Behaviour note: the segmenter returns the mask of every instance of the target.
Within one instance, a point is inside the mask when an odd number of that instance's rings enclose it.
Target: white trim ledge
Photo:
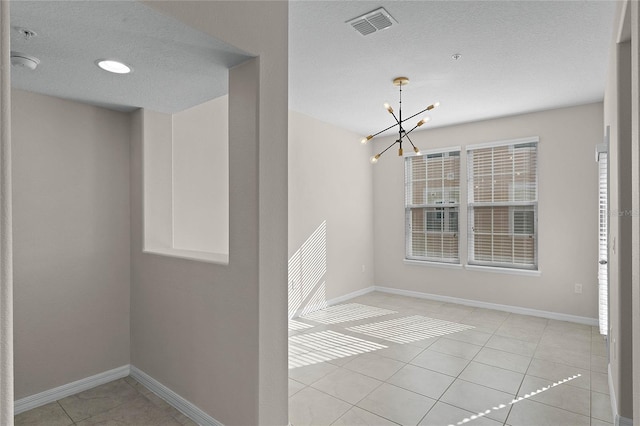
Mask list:
[[[485,266],[475,265],[465,265],[465,270],[487,272],[505,274],[511,275],[528,276],[533,276],[538,277],[542,275],[542,272],[539,270],[533,270],[510,268],[505,268]]]
[[[380,286],[374,286],[374,290],[382,292],[404,296],[420,298],[481,308],[490,309],[513,313],[517,314],[533,316],[562,321],[572,322],[592,326],[598,326],[598,319],[567,314],[533,309],[529,308],[507,305],[498,304],[468,299],[426,293]]]
[[[441,262],[429,261],[425,261],[409,259],[403,259],[403,263],[407,265],[411,265],[427,267],[433,267],[449,269],[454,269],[461,270],[463,265],[458,264]]]
[[[611,403],[611,409],[613,416],[613,422],[614,426],[633,426],[633,420],[625,417],[620,416],[617,409],[617,405],[614,385],[613,382],[611,368],[611,364],[608,364],[608,381],[609,391]]]
[[[14,401],[14,411],[16,415],[78,393],[115,380],[128,376],[130,373],[130,366],[126,365],[110,370],[54,388]]]
[[[144,248],[143,253],[163,256],[204,262],[216,264],[227,265],[229,264],[229,254],[224,254],[198,251],[172,248]]]
[[[224,426],[224,425],[193,404],[141,370],[134,366],[130,366],[130,375],[136,380],[176,409],[188,417],[200,426]]]

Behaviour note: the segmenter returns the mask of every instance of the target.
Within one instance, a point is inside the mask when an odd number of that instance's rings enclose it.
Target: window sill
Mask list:
[[[486,266],[474,265],[465,265],[465,270],[487,272],[505,274],[511,275],[530,276],[541,276],[541,270],[533,270],[510,268],[506,268]]]
[[[143,253],[151,254],[169,257],[191,260],[224,265],[229,265],[229,258],[228,254],[224,254],[191,250],[168,248],[148,248],[143,250]]]
[[[462,265],[458,264],[441,262],[429,261],[425,260],[421,260],[403,259],[403,263],[409,265],[432,267],[442,268],[449,269],[458,269],[458,270],[462,269]]]

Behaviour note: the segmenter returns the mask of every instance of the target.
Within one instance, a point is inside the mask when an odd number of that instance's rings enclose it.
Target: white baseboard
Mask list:
[[[614,426],[633,426],[633,420],[619,415],[616,398],[612,375],[611,370],[611,366],[609,363],[608,368],[608,382],[611,405],[613,416],[613,422]]]
[[[66,397],[127,376],[130,374],[130,366],[126,365],[82,379],[17,400],[14,403],[14,412],[16,415],[34,408],[39,407]]]
[[[345,295],[334,298],[327,301],[327,305],[330,306],[335,305],[354,298],[374,291],[374,287],[370,286],[347,294]]]
[[[345,295],[334,298],[326,301],[326,305],[318,309],[322,309],[325,307],[332,306],[346,301],[351,299],[374,291],[373,285],[368,287],[352,292]],[[304,309],[300,308],[295,313],[291,318],[293,319],[300,317],[303,313]],[[304,313],[307,314],[314,310]]]
[[[498,304],[480,301],[426,293],[380,286],[375,286],[372,288],[376,291],[399,295],[432,300],[469,306],[496,310],[519,314],[577,323],[593,326],[597,326],[598,322],[597,318],[582,317],[573,315],[527,308],[515,306]]]
[[[134,366],[130,367],[130,375],[135,379],[169,404],[181,412],[195,422],[201,426],[223,426],[223,424],[215,419],[193,404],[164,385],[141,370]]]
[[[134,366],[127,365],[108,371],[32,395],[15,401],[14,410],[15,415],[47,404],[98,386],[130,375],[154,393],[198,424],[202,426],[223,426],[223,424],[213,418],[190,402]]]
[[[615,422],[614,425],[617,426],[633,426],[633,420],[625,417],[620,416],[616,414],[615,418]]]

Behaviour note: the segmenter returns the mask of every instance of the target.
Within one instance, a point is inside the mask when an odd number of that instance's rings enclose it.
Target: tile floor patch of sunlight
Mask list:
[[[387,348],[386,346],[329,330],[320,332],[297,335],[289,337],[289,369],[310,365],[341,358],[365,353]]]
[[[526,394],[523,396],[514,399],[507,404],[500,404],[484,411],[479,413],[475,414],[463,419],[455,424],[450,424],[447,426],[460,426],[482,417],[483,417],[492,412],[507,408],[512,405],[555,387],[581,377],[581,374],[577,374],[569,377],[549,385]]]
[[[350,327],[345,328],[348,330],[396,343],[404,344],[430,338],[442,336],[475,328],[472,326],[416,315],[412,316],[399,318],[373,323]]]
[[[291,318],[288,322],[288,330],[291,331],[303,330],[304,329],[313,328],[314,326],[299,321],[291,320]]]
[[[348,304],[336,305],[331,307],[310,313],[303,316],[304,319],[307,319],[325,324],[333,324],[375,317],[398,313],[394,311],[381,308],[354,303],[350,303]]]

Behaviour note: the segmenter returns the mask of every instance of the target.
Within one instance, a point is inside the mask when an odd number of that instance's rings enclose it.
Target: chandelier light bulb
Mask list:
[[[367,144],[366,143],[373,138],[373,136],[371,135],[369,135],[367,136],[361,140],[362,145],[363,144]]]
[[[415,153],[418,155],[420,155],[420,151],[419,148],[414,146],[414,148],[413,148]]]
[[[429,111],[439,106],[440,106],[440,102],[437,102],[427,107],[427,111]]]
[[[384,106],[386,110],[390,113],[393,113],[393,110],[389,103],[384,103]]]
[[[380,158],[380,154],[377,154],[375,155],[370,158],[370,162],[371,164],[375,164],[377,163],[379,158]]]
[[[426,116],[420,120],[417,124],[418,128],[419,127],[428,122],[432,119],[430,118],[432,117]]]

